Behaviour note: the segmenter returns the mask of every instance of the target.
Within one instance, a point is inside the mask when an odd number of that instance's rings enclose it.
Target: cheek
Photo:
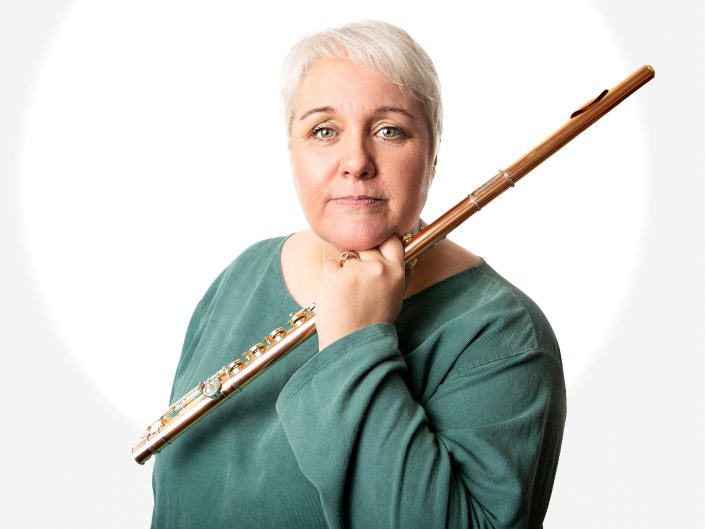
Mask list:
[[[315,159],[293,155],[291,161],[292,170],[295,187],[300,201],[304,208],[309,208],[316,203],[316,199],[320,196],[323,189],[322,184],[320,161],[317,164]]]
[[[424,201],[426,201],[433,177],[433,166],[427,163],[425,157],[420,159],[416,160],[412,167],[408,168],[417,176],[411,187],[416,190],[415,195],[423,208]]]
[[[326,180],[331,174],[335,172],[335,155],[330,150],[321,151],[301,149],[291,151],[291,166],[295,177],[299,182],[302,187],[308,183],[319,184]]]

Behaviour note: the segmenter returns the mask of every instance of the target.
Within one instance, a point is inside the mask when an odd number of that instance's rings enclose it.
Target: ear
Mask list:
[[[438,158],[437,154],[434,159],[433,165],[430,174],[429,185],[431,184],[435,176],[438,159]]]

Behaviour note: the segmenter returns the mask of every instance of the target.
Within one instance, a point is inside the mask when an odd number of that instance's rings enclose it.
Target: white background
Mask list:
[[[294,231],[304,223],[293,202],[277,95],[278,66],[291,43],[309,31],[360,18],[381,18],[405,27],[431,52],[443,81],[447,120],[437,179],[425,218],[430,220],[561,125],[571,111],[645,62],[655,65],[658,78],[460,230],[456,239],[480,254],[538,301],[553,323],[562,345],[569,386],[569,413],[562,457],[546,527],[704,527],[703,390],[705,367],[700,301],[703,294],[704,78],[703,7],[695,2],[670,2],[667,7],[634,2],[508,2],[464,8],[408,2],[366,3],[320,12],[320,3],[284,8],[268,2],[240,9],[223,2],[202,2],[197,8],[183,2],[35,2],[0,3],[0,232],[3,250],[1,284],[4,413],[1,521],[29,527],[146,527],[151,509],[150,468],[134,465],[128,453],[145,425],[163,411],[189,312],[214,276],[241,248],[262,237]]]

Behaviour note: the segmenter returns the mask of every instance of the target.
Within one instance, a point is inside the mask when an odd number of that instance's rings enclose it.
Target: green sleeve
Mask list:
[[[562,433],[564,397],[562,370],[556,357],[536,350],[519,352],[447,377],[424,403],[413,400],[404,380],[405,361],[397,347],[396,329],[390,324],[372,325],[345,337],[318,353],[292,377],[278,398],[277,411],[301,471],[317,490],[330,528],[355,528],[540,527],[541,520],[532,520],[532,495],[545,495],[548,502]]]

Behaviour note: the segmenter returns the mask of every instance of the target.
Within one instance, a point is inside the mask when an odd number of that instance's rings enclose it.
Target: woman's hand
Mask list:
[[[316,324],[320,350],[346,335],[371,324],[386,322],[393,323],[400,312],[406,283],[403,246],[397,235],[393,234],[377,248],[358,252],[359,259],[350,259],[342,266],[336,261],[324,263],[320,288],[316,301]]]

